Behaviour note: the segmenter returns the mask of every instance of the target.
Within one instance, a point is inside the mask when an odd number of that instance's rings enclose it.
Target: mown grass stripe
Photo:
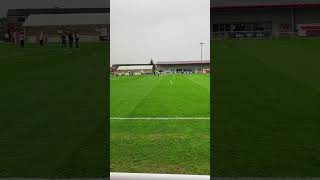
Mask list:
[[[180,120],[178,119],[185,120],[197,120],[206,119],[210,119],[210,117],[136,117],[132,118],[126,117],[114,117],[116,118],[111,118],[109,119],[116,120]]]

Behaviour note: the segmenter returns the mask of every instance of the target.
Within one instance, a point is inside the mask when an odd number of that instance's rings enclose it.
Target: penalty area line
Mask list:
[[[110,117],[111,120],[208,120],[211,118],[209,117]]]

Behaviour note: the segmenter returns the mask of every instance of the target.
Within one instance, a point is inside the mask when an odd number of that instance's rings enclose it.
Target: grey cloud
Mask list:
[[[143,63],[148,62],[152,57],[155,61],[162,60],[200,60],[200,42],[205,42],[204,53],[204,59],[210,59],[210,54],[209,50],[210,44],[210,0],[156,0],[111,0],[111,63]]]

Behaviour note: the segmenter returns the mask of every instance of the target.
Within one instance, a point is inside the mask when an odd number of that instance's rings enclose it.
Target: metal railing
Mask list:
[[[215,32],[211,32],[211,39],[215,38],[222,39],[240,38],[261,38],[272,37],[273,33],[271,30],[267,30],[269,31],[231,31]]]
[[[280,37],[294,37],[298,36],[297,32],[286,32],[262,31],[236,31],[230,32],[232,31],[227,31],[225,32],[211,32],[211,39],[222,39],[241,38],[261,38]]]

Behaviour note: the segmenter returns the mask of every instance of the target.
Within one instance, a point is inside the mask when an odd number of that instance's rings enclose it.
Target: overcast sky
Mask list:
[[[210,0],[111,0],[111,4],[110,8],[111,12],[111,64],[124,63],[149,63],[151,58],[155,61],[194,60],[200,60],[200,42],[206,43],[203,50],[203,60],[209,60],[210,56]]]
[[[80,7],[93,7],[91,8],[98,7],[107,7],[110,1],[111,0],[0,0],[0,16],[2,16],[6,13],[7,9],[31,8],[48,8],[53,7],[54,4],[64,4],[65,7],[75,8]]]

